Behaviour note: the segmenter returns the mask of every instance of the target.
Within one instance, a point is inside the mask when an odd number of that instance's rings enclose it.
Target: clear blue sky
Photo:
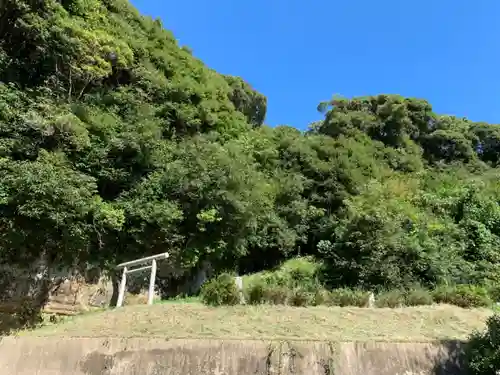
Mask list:
[[[268,113],[266,121],[269,125],[287,124],[303,129],[311,122],[320,118],[316,111],[317,104],[337,93],[346,97],[384,93],[392,93],[428,99],[436,112],[464,116],[476,121],[500,122],[500,0],[423,0],[417,1],[395,0],[313,0],[309,1],[289,0],[196,0],[186,1],[146,0],[131,0],[142,13],[161,19],[165,27],[173,31],[180,44],[189,46],[195,55],[211,67],[222,73],[241,76],[268,98]]]

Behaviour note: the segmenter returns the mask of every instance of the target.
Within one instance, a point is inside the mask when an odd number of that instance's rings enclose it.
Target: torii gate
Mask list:
[[[148,305],[152,305],[154,296],[154,289],[156,276],[157,266],[157,260],[166,259],[169,257],[169,253],[164,253],[155,255],[139,259],[132,261],[119,264],[116,268],[119,269],[123,269],[121,281],[119,290],[119,294],[117,302],[117,307],[121,307],[123,304],[125,294],[127,275],[128,274],[139,272],[149,269],[151,269],[150,280],[149,284],[148,297]],[[143,264],[151,261],[151,265],[141,267],[134,269],[130,269],[130,267]]]

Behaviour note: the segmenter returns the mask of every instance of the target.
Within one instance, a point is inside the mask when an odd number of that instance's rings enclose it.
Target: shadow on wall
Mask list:
[[[459,341],[446,341],[444,342],[410,343],[384,342],[352,342],[340,343],[334,362],[334,369],[333,374],[354,375],[425,375],[431,374],[442,375],[461,375],[466,374],[463,357],[464,343]]]
[[[464,349],[466,345],[466,342],[455,341],[449,340],[441,341],[440,344],[446,354],[442,356],[435,361],[434,370],[434,375],[446,375],[465,374],[467,373],[466,368],[465,352]]]
[[[10,313],[1,313],[0,311],[0,336],[3,336],[8,335],[14,331],[18,330],[19,329],[23,326],[20,321],[16,314]]]

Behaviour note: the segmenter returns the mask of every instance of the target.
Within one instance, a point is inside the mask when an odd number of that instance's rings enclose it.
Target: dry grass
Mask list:
[[[120,309],[93,313],[72,318],[65,322],[31,331],[18,333],[24,336],[104,337],[135,337],[200,338],[292,340],[365,341],[369,340],[407,342],[422,342],[449,339],[465,339],[475,329],[483,328],[485,319],[492,314],[492,310],[484,309],[467,310],[451,306],[435,306],[394,309],[345,308],[333,307],[317,307],[297,308],[285,306],[243,306],[212,308],[195,303],[175,303],[149,306],[131,306]]]

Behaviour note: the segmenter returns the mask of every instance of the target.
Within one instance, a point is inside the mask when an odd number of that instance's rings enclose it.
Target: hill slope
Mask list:
[[[61,266],[99,265],[109,268],[120,261],[169,250],[171,264],[162,273],[172,278],[166,284],[170,289],[202,267],[246,273],[269,269],[298,254],[315,256],[323,261],[324,281],[332,286],[354,286],[370,288],[449,283],[497,284],[500,273],[500,227],[499,186],[500,134],[497,126],[436,114],[425,100],[388,95],[347,99],[335,98],[319,106],[326,116],[305,134],[286,126],[272,129],[263,125],[267,100],[241,79],[214,72],[177,43],[159,21],[143,17],[124,0],[8,1],[0,14],[0,256],[2,263],[22,266],[36,259]]]
[[[32,331],[21,332],[21,335],[37,336],[90,337],[136,337],[197,338],[287,340],[366,341],[422,342],[451,339],[466,339],[474,329],[483,329],[485,320],[492,312],[486,309],[468,310],[447,306],[389,309],[322,307],[297,308],[282,306],[242,306],[211,308],[195,303],[170,303],[151,306],[131,306],[118,310],[93,313],[76,317],[66,322]]]

